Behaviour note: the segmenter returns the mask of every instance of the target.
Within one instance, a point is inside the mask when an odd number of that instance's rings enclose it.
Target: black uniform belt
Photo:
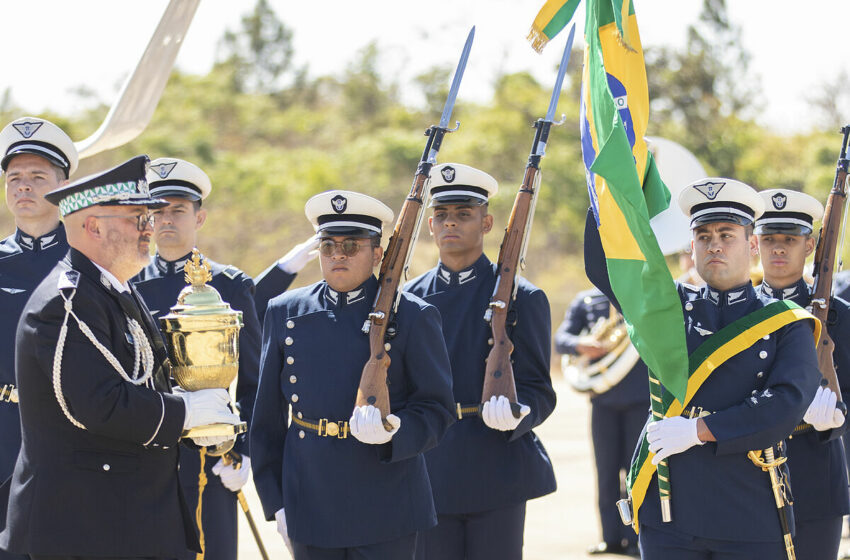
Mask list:
[[[14,384],[7,384],[0,387],[0,402],[4,402],[18,404],[18,393],[17,389]]]
[[[685,408],[681,414],[682,417],[689,418],[700,418],[708,416],[713,413],[700,407],[694,406],[689,407]]]
[[[456,410],[457,418],[461,419],[465,417],[472,417],[479,416],[481,411],[481,404],[477,403],[473,404],[466,404],[456,403]]]
[[[327,419],[312,420],[298,417],[297,415],[292,415],[292,422],[310,432],[322,437],[335,437],[339,439],[346,439],[350,433],[349,426],[347,421],[330,421]]]

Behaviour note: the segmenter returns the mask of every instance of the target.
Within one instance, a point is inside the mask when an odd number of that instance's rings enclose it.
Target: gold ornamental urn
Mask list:
[[[233,310],[228,303],[223,301],[217,290],[206,283],[212,279],[210,268],[197,249],[193,249],[192,256],[184,267],[187,286],[180,292],[176,305],[171,308],[169,314],[160,318],[161,327],[164,334],[172,366],[172,375],[179,386],[187,391],[214,388],[228,388],[238,373],[239,359],[239,332],[243,324],[241,311]],[[246,432],[247,425],[243,422],[239,424],[217,424],[192,428],[183,433],[184,437],[235,435]]]

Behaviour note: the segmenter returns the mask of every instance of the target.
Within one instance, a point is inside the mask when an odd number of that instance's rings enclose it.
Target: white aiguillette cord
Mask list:
[[[137,386],[146,383],[151,377],[154,367],[154,359],[150,344],[144,331],[137,321],[125,315],[130,333],[132,337],[135,354],[134,359],[134,368],[132,376],[127,374],[117,359],[104,345],[99,342],[89,327],[79,319],[72,309],[72,300],[76,292],[75,288],[68,298],[60,289],[60,294],[65,302],[64,306],[66,313],[60,331],[54,356],[53,369],[53,387],[56,398],[64,414],[73,425],[81,429],[87,429],[84,425],[74,418],[69,410],[61,388],[61,365],[68,326],[68,317],[73,316],[82,332],[101,353],[123,379]],[[140,363],[144,369],[144,373],[140,376]]]

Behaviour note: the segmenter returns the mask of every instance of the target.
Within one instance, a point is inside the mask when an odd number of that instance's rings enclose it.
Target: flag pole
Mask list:
[[[669,474],[669,466],[666,458],[657,465],[657,472],[662,521],[668,523],[672,521],[671,500],[671,488]],[[663,388],[657,376],[649,369],[649,379],[652,421],[661,421],[664,417]]]

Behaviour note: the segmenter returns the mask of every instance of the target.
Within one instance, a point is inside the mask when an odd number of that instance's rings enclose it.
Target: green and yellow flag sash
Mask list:
[[[793,302],[786,300],[773,302],[739,319],[712,335],[697,348],[689,357],[689,373],[685,399],[681,402],[664,390],[662,407],[665,411],[665,417],[673,417],[682,414],[700,387],[716,369],[728,360],[751,346],[758,340],[795,321],[810,320],[814,321],[814,337],[816,345],[820,337],[822,326],[816,318]],[[641,445],[629,472],[627,482],[632,503],[635,531],[639,529],[639,510],[656,469],[651,460],[654,454],[650,452],[644,431],[641,436]]]

